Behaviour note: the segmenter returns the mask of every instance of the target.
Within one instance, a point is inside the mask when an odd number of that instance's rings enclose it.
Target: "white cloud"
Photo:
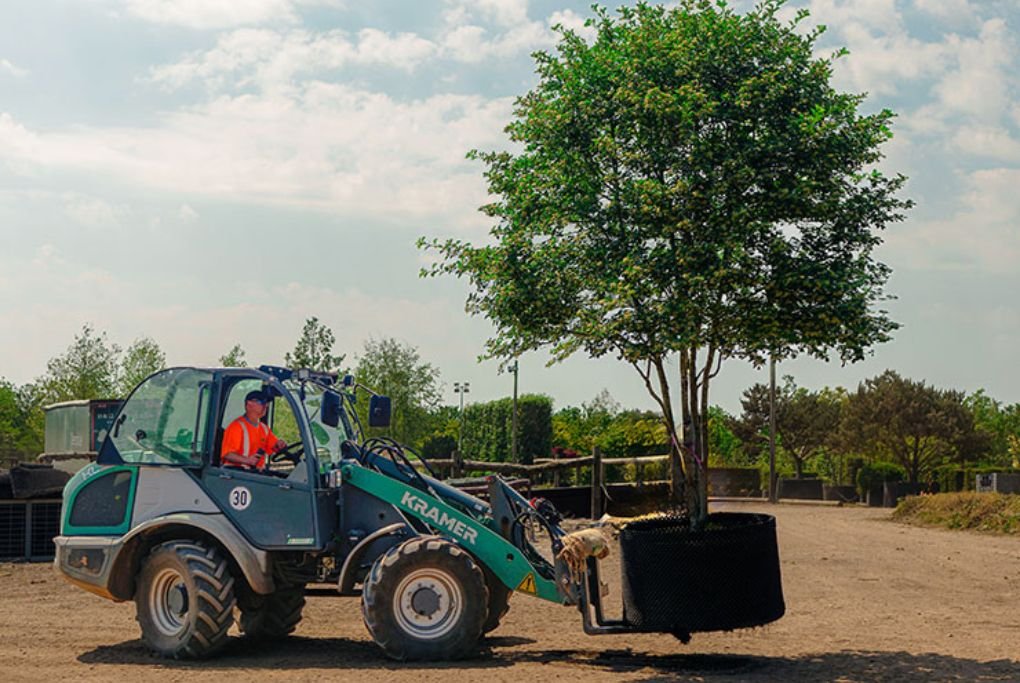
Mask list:
[[[61,266],[65,264],[64,259],[59,256],[55,246],[51,243],[45,243],[37,249],[36,254],[31,263],[34,268],[42,270],[51,268],[55,266]]]
[[[982,272],[1013,273],[1020,258],[1020,195],[1016,192],[1020,184],[1020,168],[995,168],[977,171],[962,177],[960,206],[954,215],[942,220],[913,223],[901,228],[893,228],[886,242],[893,251],[896,261],[912,267],[928,269],[972,270]]]
[[[836,61],[836,76],[849,79],[851,88],[856,91],[864,91],[874,94],[894,94],[904,82],[939,74],[945,70],[949,54],[946,46],[940,43],[925,42],[911,37],[901,31],[879,34],[859,23],[850,23],[842,33],[851,54]]]
[[[125,9],[129,14],[153,23],[174,25],[203,30],[227,28],[236,26],[292,23],[298,21],[298,9],[303,5],[334,5],[343,4],[330,0],[123,0]]]
[[[0,74],[5,73],[16,78],[23,78],[29,74],[28,70],[19,67],[6,59],[0,59]]]
[[[466,150],[501,146],[503,127],[510,118],[511,98],[491,100],[470,95],[439,95],[404,103],[389,95],[315,81],[292,92],[218,97],[207,104],[168,114],[154,127],[122,128],[73,128],[51,132],[31,131],[6,114],[0,115],[0,162],[36,175],[66,170],[111,176],[126,184],[200,196],[318,208],[342,208],[349,213],[374,215],[443,216],[451,228],[477,226],[481,220],[474,210],[487,199],[478,164],[464,160]]]
[[[180,206],[178,212],[178,216],[181,221],[186,223],[190,223],[195,221],[199,218],[199,214],[190,206],[186,204]]]
[[[153,68],[150,73],[151,80],[172,89],[198,81],[214,91],[223,88],[242,89],[252,85],[266,90],[286,86],[308,74],[339,69],[349,63],[384,65],[411,71],[422,61],[432,56],[437,50],[435,44],[412,33],[388,34],[375,29],[362,29],[354,42],[342,31],[315,33],[298,30],[282,33],[267,29],[244,28],[222,35],[213,49],[192,53],[177,63]]]
[[[445,15],[447,22],[453,24],[462,24],[474,18],[493,23],[506,27],[513,27],[521,24],[528,23],[528,0],[447,0],[447,8]]]
[[[578,14],[571,9],[554,11],[546,21],[550,27],[560,25],[565,29],[573,31],[590,43],[597,34],[597,29],[585,25],[586,18]]]
[[[411,71],[421,62],[431,57],[437,49],[435,44],[412,33],[402,33],[392,36],[376,29],[367,28],[359,31],[356,58],[359,63],[389,65]]]
[[[970,115],[985,121],[993,121],[1006,114],[1011,101],[1009,91],[1010,65],[1014,58],[1015,43],[1003,19],[993,19],[984,23],[978,38],[966,39],[953,35],[949,36],[948,43],[955,54],[958,68],[946,74],[934,90],[942,103],[948,110]]]
[[[902,15],[896,6],[896,0],[811,0],[809,7],[811,22],[828,25],[834,28],[857,24],[872,29],[887,31],[895,29],[902,24]]]
[[[130,213],[129,207],[121,205],[113,205],[98,198],[74,193],[67,193],[62,197],[64,213],[78,224],[88,227],[98,228],[118,226],[122,218]]]
[[[914,5],[917,9],[947,21],[962,23],[972,21],[976,18],[975,11],[969,0],[914,0]]]
[[[952,139],[952,144],[957,150],[970,155],[986,158],[1002,162],[1020,163],[1020,141],[1012,136],[1009,131],[1004,128],[996,126],[963,125],[957,128],[956,132]]]
[[[468,63],[476,63],[492,58],[505,58],[551,45],[555,39],[553,34],[542,22],[530,22],[515,26],[505,32],[493,35],[482,26],[469,24],[456,27],[447,33],[442,40],[443,54],[457,61]]]

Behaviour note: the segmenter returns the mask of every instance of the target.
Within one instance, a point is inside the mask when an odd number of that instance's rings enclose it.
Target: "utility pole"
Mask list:
[[[463,436],[464,408],[464,395],[470,391],[470,386],[468,382],[454,382],[454,392],[460,395],[460,402],[458,426],[458,451],[463,455],[462,440]]]
[[[516,359],[509,368],[513,373],[514,380],[513,387],[512,427],[512,462],[516,463],[519,462],[518,457],[518,371],[519,365]]]
[[[776,503],[778,499],[777,483],[776,476],[776,422],[775,413],[776,391],[776,364],[774,356],[770,356],[770,377],[769,400],[769,502]]]

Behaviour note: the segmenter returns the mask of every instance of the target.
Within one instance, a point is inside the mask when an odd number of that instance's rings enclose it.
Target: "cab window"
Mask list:
[[[153,375],[136,388],[122,408],[115,422],[109,441],[125,463],[164,465],[202,465],[202,451],[206,436],[212,376],[210,372],[188,368],[174,368]]]
[[[280,395],[271,400],[265,419],[266,424],[275,435],[290,444],[300,443],[302,440],[297,417],[294,413],[288,400]],[[227,391],[226,400],[221,422],[221,430],[225,430],[231,422],[245,413],[245,398],[249,392],[266,390],[262,380],[252,378],[237,380]],[[287,474],[289,479],[302,481],[306,479],[304,467],[295,467],[294,461],[283,459],[272,463],[270,467],[275,472]]]

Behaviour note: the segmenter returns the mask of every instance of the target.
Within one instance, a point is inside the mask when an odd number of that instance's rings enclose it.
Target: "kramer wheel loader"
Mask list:
[[[585,631],[592,634],[643,631],[685,632],[672,624],[645,626],[603,619],[597,561],[589,557],[581,574],[558,558],[566,535],[558,512],[546,501],[525,499],[498,477],[489,477],[487,503],[442,482],[407,448],[388,438],[366,438],[355,409],[357,386],[350,376],[262,365],[259,369],[178,367],[161,371],[144,380],[123,404],[95,461],[78,472],[65,487],[61,535],[56,538],[55,569],[72,584],[113,601],[134,601],[143,641],[157,654],[177,658],[207,658],[222,648],[237,614],[241,635],[254,641],[287,637],[300,621],[308,583],[332,583],[341,595],[360,595],[365,627],[387,656],[400,660],[460,659],[475,651],[481,637],[498,626],[513,592],[580,608]],[[233,467],[221,462],[220,446],[226,426],[243,411],[244,396],[255,389],[271,397],[266,425],[290,442],[264,470]],[[389,398],[369,392],[369,427],[389,423]],[[545,556],[533,544],[540,536],[551,544]]]

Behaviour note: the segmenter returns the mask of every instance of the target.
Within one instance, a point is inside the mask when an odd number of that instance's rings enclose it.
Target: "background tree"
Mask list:
[[[125,397],[143,380],[152,374],[166,367],[166,357],[159,344],[147,336],[136,340],[125,350],[121,366],[119,381],[120,388],[119,392],[120,396]]]
[[[31,459],[43,451],[43,413],[32,384],[18,387],[0,377],[0,460],[14,460]]]
[[[465,407],[463,449],[466,458],[500,462],[511,460],[512,453],[513,398],[507,397],[483,403],[473,403]],[[552,446],[552,399],[547,396],[534,394],[522,394],[518,400],[518,462],[531,465],[536,457],[549,457]]]
[[[495,221],[490,242],[481,248],[460,240],[420,242],[443,257],[426,274],[454,274],[471,280],[467,311],[490,318],[496,329],[486,348],[488,357],[510,358],[547,346],[558,361],[580,350],[593,357],[614,354],[634,367],[660,408],[672,448],[673,497],[701,520],[706,513],[707,412],[710,382],[725,358],[740,357],[756,362],[803,353],[852,361],[862,358],[868,346],[887,339],[896,325],[875,304],[881,300],[889,269],[871,258],[880,231],[910,205],[895,196],[905,180],[875,170],[893,113],[857,114],[864,96],[839,93],[830,86],[834,58],[814,56],[819,31],[801,32],[796,25],[777,18],[783,2],[767,0],[745,15],[734,13],[723,1],[683,0],[673,9],[643,4],[618,10],[617,18],[598,8],[592,44],[564,29],[555,53],[536,52],[538,85],[515,102],[514,119],[506,129],[515,152],[472,153],[484,162],[492,202],[482,210]],[[679,354],[681,423],[690,424],[694,453],[680,451],[668,363]]]
[[[306,320],[300,337],[292,353],[285,354],[285,365],[292,368],[306,368],[318,371],[340,371],[345,355],[333,356],[332,352],[335,344],[335,335],[329,327],[319,321],[318,317],[312,317]]]
[[[840,424],[842,396],[839,390],[825,390],[813,392],[796,385],[793,377],[785,376],[783,385],[776,390],[776,431],[784,452],[791,459],[796,477],[801,479],[807,462],[826,448],[836,445]],[[769,403],[769,386],[762,384],[756,384],[744,391],[741,402],[743,411],[740,419],[734,423],[736,435],[746,444],[757,451],[767,448],[770,416]]]
[[[246,353],[240,344],[235,344],[228,352],[219,358],[219,362],[222,367],[248,367],[246,359]]]
[[[859,451],[892,460],[905,469],[911,482],[918,483],[930,474],[934,467],[948,459],[964,460],[977,458],[988,445],[976,433],[973,416],[964,404],[963,392],[937,389],[922,382],[904,378],[894,371],[889,370],[860,384],[857,391],[849,396],[842,424],[844,438],[849,446]]]
[[[50,360],[47,365],[47,374],[38,381],[41,398],[46,403],[84,399],[112,398],[118,393],[119,346],[108,342],[106,332],[97,333],[91,324],[85,324],[65,353]]]
[[[433,432],[436,423],[431,417],[441,399],[439,371],[429,363],[422,360],[416,348],[392,338],[386,338],[379,340],[367,340],[359,358],[355,375],[359,383],[378,393],[390,396],[392,403],[392,427],[377,433],[386,433],[401,442],[420,448],[425,437]],[[362,398],[358,403],[359,413],[363,424],[367,426],[367,414],[368,400]]]
[[[987,443],[988,448],[987,453],[989,464],[1016,467],[1015,458],[1020,452],[1014,452],[1012,446],[1020,435],[1020,404],[1005,405],[989,396],[981,389],[968,396],[964,402],[973,415],[977,432]]]

